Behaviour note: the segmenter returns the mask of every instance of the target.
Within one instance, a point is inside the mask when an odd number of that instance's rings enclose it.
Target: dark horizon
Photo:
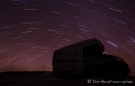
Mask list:
[[[128,64],[131,70],[131,74],[135,76],[135,18],[135,3],[133,0],[127,1],[129,0],[101,0],[68,0],[64,1],[46,0],[6,0],[1,0],[0,3],[1,8],[0,9],[0,17],[1,21],[0,26],[0,71],[42,71],[44,66],[44,71],[52,71],[52,59],[54,50],[58,49],[65,46],[87,39],[91,38],[95,38],[99,39],[103,43],[105,48],[105,52],[112,55],[118,56],[124,59]]]

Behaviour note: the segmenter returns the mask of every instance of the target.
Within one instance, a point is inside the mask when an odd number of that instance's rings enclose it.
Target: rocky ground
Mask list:
[[[94,77],[96,78],[85,78],[78,80],[62,80],[58,78],[57,78],[50,72],[7,72],[5,73],[0,73],[0,86],[135,86],[135,76],[129,76],[124,80],[126,81],[103,81],[102,79],[98,78]]]

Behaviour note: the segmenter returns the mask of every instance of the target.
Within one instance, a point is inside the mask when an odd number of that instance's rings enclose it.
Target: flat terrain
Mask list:
[[[121,82],[117,82],[111,81],[109,85],[109,81],[107,82],[106,80],[105,83],[102,79],[98,78],[94,77],[96,78],[85,78],[78,80],[62,80],[53,76],[52,72],[43,72],[39,71],[41,72],[8,72],[0,73],[0,86],[135,86],[135,77],[133,76],[129,76],[124,80],[126,81]],[[88,82],[89,79],[89,84]]]

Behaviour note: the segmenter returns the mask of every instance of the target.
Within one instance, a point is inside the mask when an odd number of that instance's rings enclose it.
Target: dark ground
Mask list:
[[[99,78],[84,78],[80,80],[60,80],[59,78],[55,78],[51,72],[3,72],[5,73],[0,73],[0,86],[135,86],[135,76],[129,76],[124,80],[127,81],[131,81],[129,82],[125,82],[125,84],[118,82],[120,83],[116,83],[112,82],[110,84],[106,82],[102,84],[102,79]],[[86,82],[88,81],[88,79],[92,80],[91,81],[91,83]],[[97,82],[98,80],[98,84]]]

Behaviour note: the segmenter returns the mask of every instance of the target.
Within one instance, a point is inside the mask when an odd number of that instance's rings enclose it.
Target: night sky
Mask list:
[[[131,70],[131,75],[135,75],[135,0],[0,0],[0,71],[43,71],[43,66],[46,71],[52,71],[52,58],[54,50],[86,39],[93,38],[93,37],[99,39],[104,44],[105,48],[105,52],[112,55],[118,56],[124,59],[129,65]]]

